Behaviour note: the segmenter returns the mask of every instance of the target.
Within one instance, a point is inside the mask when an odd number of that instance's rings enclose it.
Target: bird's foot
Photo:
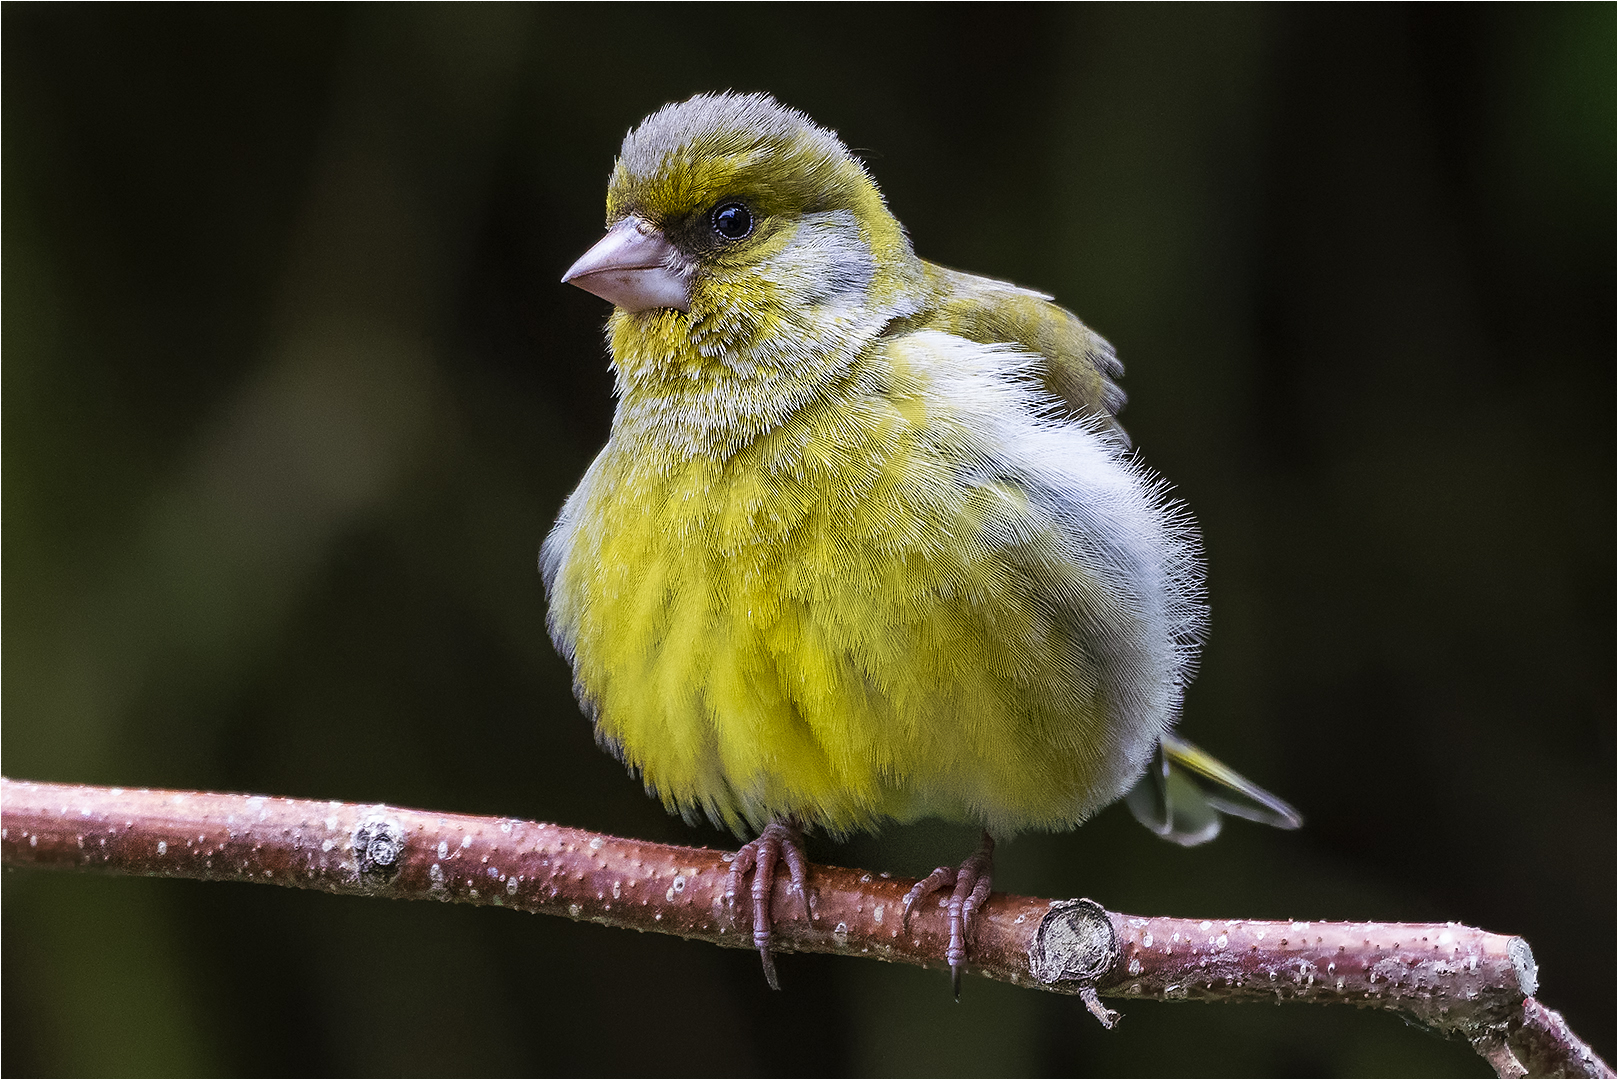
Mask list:
[[[785,859],[792,883],[802,896],[806,918],[811,918],[806,878],[807,866],[802,837],[797,825],[789,821],[768,824],[758,838],[741,847],[732,858],[725,896],[726,902],[733,905],[744,877],[751,871],[753,876],[751,887],[754,943],[760,954],[766,979],[772,990],[780,989],[770,948],[772,933],[770,905],[778,862]]]
[[[986,831],[978,849],[957,868],[939,867],[909,891],[903,901],[902,926],[907,929],[912,910],[916,903],[927,896],[954,885],[948,904],[950,936],[946,957],[951,969],[952,990],[958,1002],[960,994],[961,980],[966,960],[966,941],[973,928],[974,919],[991,892],[994,842]]]

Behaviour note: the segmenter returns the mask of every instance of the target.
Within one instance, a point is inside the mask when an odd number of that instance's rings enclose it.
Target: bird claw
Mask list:
[[[939,867],[909,890],[903,901],[901,925],[907,932],[910,915],[916,903],[927,896],[953,885],[948,904],[950,938],[945,957],[951,968],[952,992],[958,1002],[966,960],[966,940],[974,925],[975,918],[990,894],[992,886],[993,841],[986,831],[978,849],[957,868]]]
[[[742,846],[732,859],[725,894],[727,904],[734,905],[743,877],[752,872],[751,890],[754,943],[759,952],[768,985],[774,990],[781,990],[771,952],[772,922],[770,907],[778,861],[786,861],[790,879],[802,898],[806,919],[812,920],[807,881],[807,865],[801,834],[794,823],[770,823],[756,839]]]

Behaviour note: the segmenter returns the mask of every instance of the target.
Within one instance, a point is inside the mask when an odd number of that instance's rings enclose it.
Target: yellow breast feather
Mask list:
[[[1195,547],[1154,484],[1092,425],[1058,420],[1030,377],[1038,359],[1005,346],[986,346],[936,331],[915,331],[871,342],[848,379],[724,461],[701,455],[669,467],[681,454],[647,444],[657,429],[619,430],[569,504],[546,551],[554,630],[572,654],[580,693],[595,710],[599,733],[671,808],[739,828],[785,817],[839,831],[928,814],[984,824],[997,832],[1070,826],[1120,795],[1140,772],[1178,703],[1178,668],[1198,629]]]

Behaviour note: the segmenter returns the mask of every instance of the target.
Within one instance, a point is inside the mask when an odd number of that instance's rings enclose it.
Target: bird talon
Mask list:
[[[954,884],[957,874],[956,868],[941,865],[909,890],[902,902],[903,907],[901,922],[902,929],[907,933],[909,919],[916,904],[925,897],[944,888]]]
[[[781,988],[772,955],[767,943],[759,945],[759,951],[764,974],[767,984],[772,991],[780,992]]]
[[[802,848],[802,838],[794,824],[776,822],[767,826],[756,839],[742,846],[732,860],[725,895],[726,901],[733,906],[745,874],[752,872],[751,894],[754,943],[759,952],[767,984],[774,990],[780,990],[780,986],[771,949],[772,927],[771,900],[779,861],[786,861],[792,886],[796,886],[803,898],[805,912],[811,919],[807,881],[807,863]]]
[[[975,919],[988,899],[992,886],[993,839],[985,831],[978,850],[964,861],[959,868],[940,867],[910,889],[902,901],[901,927],[907,932],[912,909],[922,898],[953,885],[951,895],[940,900],[940,907],[947,907],[949,935],[945,958],[951,969],[952,989],[957,1002],[967,958],[967,939],[975,925]]]

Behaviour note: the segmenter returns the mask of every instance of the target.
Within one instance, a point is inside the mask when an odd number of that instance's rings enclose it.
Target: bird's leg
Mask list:
[[[770,904],[778,861],[784,858],[792,883],[802,896],[806,918],[812,919],[806,880],[807,866],[801,833],[796,823],[790,820],[768,824],[758,838],[740,848],[732,859],[725,896],[726,902],[733,905],[742,881],[750,870],[754,874],[751,886],[754,942],[760,954],[766,979],[772,990],[780,989],[770,948],[772,934]]]
[[[966,940],[972,929],[974,919],[991,892],[994,842],[986,830],[978,849],[957,868],[939,867],[909,891],[903,900],[902,925],[906,930],[913,906],[923,898],[946,887],[954,886],[948,904],[950,935],[946,958],[951,968],[952,987],[955,998],[959,1000],[961,979],[966,959]]]

